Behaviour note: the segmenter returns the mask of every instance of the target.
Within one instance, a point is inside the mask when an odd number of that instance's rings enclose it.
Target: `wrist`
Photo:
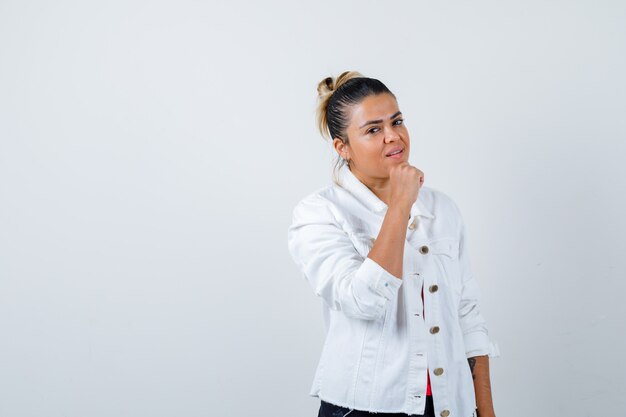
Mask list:
[[[392,211],[400,216],[404,216],[408,219],[410,216],[411,206],[413,205],[401,202],[391,202],[388,207],[388,211]]]

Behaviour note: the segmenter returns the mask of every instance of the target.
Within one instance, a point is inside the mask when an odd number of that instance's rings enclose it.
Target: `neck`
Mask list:
[[[389,206],[390,202],[391,193],[389,177],[372,177],[365,175],[356,169],[349,168],[353,175],[358,179],[365,185],[382,201]]]

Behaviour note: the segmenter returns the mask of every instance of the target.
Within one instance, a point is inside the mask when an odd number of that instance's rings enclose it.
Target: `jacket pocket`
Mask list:
[[[459,252],[459,240],[455,238],[451,237],[447,237],[443,238],[439,238],[429,241],[429,247],[433,254],[441,255],[445,256],[451,260],[458,260]]]
[[[439,281],[446,285],[451,291],[455,301],[459,301],[462,291],[462,280],[459,259],[459,239],[452,237],[445,237],[431,240],[428,244],[429,249],[433,257],[440,267],[442,274]]]

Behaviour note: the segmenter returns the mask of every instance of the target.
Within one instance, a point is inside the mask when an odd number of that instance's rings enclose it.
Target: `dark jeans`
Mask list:
[[[342,407],[321,400],[321,402],[318,417],[363,417],[367,416],[390,417],[405,417],[409,416],[418,417],[434,417],[434,410],[432,396],[427,396],[424,414],[416,415],[418,414],[410,415],[403,413],[376,413],[354,409],[353,411],[348,408]]]

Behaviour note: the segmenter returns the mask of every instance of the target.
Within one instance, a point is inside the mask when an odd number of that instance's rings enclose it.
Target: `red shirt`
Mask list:
[[[426,395],[432,395],[430,383],[429,373],[427,371],[427,386]],[[421,291],[422,302],[424,299],[424,289],[422,285],[422,293]],[[423,310],[423,317],[425,317],[424,308]]]

